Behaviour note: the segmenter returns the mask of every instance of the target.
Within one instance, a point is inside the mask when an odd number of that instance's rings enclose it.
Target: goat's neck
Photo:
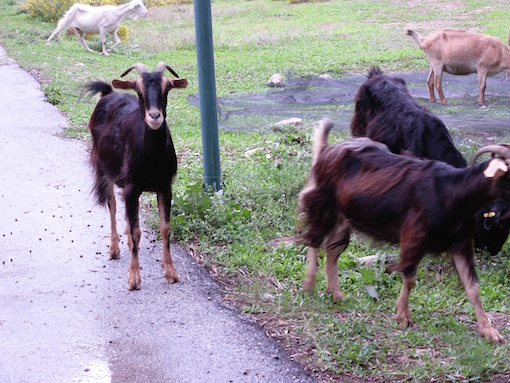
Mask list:
[[[493,187],[494,179],[486,178],[483,173],[486,167],[484,164],[478,164],[462,170],[452,179],[450,190],[451,201],[461,210],[469,215],[474,213],[478,210],[486,203],[500,197],[493,195]]]
[[[126,3],[126,4],[118,6],[116,10],[115,9],[116,14],[119,19],[119,20],[125,17],[134,12],[134,10],[135,9],[131,8],[130,9],[131,3]]]

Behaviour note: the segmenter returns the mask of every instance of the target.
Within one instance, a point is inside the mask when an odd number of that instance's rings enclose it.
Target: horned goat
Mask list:
[[[433,32],[424,38],[412,30],[407,30],[406,34],[412,37],[418,45],[425,53],[429,61],[430,71],[427,80],[430,102],[436,102],[434,86],[442,103],[447,103],[442,87],[442,76],[444,72],[454,75],[465,75],[476,73],[478,77],[479,97],[477,102],[481,105],[485,105],[484,93],[485,93],[487,76],[493,76],[501,72],[510,70],[510,49],[498,38],[465,30],[446,29]]]
[[[510,200],[510,179],[508,173],[510,158],[510,148],[497,145],[482,148],[474,157],[488,151],[496,152],[501,156],[463,169],[458,169],[442,162],[391,153],[384,144],[363,137],[336,145],[328,145],[328,134],[333,125],[329,118],[321,121],[315,133],[313,148],[313,164],[307,183],[299,196],[299,215],[304,229],[303,240],[309,246],[305,290],[313,289],[320,247],[326,252],[325,270],[327,282],[327,291],[332,294],[335,301],[345,298],[338,280],[338,256],[349,244],[351,232],[357,231],[376,240],[400,244],[400,263],[389,267],[389,271],[403,272],[403,283],[401,292],[396,304],[396,321],[403,326],[409,326],[412,322],[409,307],[409,295],[416,282],[418,266],[425,255],[446,252],[451,255],[468,297],[474,308],[480,334],[490,340],[497,343],[505,341],[496,328],[492,326],[482,306],[479,290],[479,284],[474,264],[472,238],[475,227],[474,213],[487,202],[501,198]]]
[[[386,144],[391,152],[398,154],[411,154],[421,158],[425,158],[437,160],[447,163],[457,168],[463,168],[467,166],[467,162],[462,155],[456,148],[450,135],[444,123],[436,116],[418,104],[410,94],[403,78],[385,75],[379,68],[372,68],[368,74],[368,78],[360,87],[355,97],[355,109],[351,124],[351,132],[354,137],[367,137]],[[477,212],[475,216],[477,223],[474,239],[475,247],[482,250],[486,249],[493,255],[498,253],[506,241],[510,230],[510,210],[507,202],[500,200],[490,202]]]
[[[128,3],[119,6],[107,5],[97,7],[86,4],[74,4],[59,21],[56,28],[47,40],[46,45],[50,44],[51,40],[64,30],[73,29],[78,36],[80,42],[87,51],[94,52],[88,46],[85,41],[85,34],[99,34],[102,45],[102,54],[107,55],[122,41],[118,35],[117,30],[122,19],[129,16],[137,17],[138,16],[143,17],[147,14],[147,10],[142,0],[133,0]],[[114,41],[114,44],[107,51],[106,46],[106,34],[110,34]]]
[[[100,98],[91,117],[89,125],[93,143],[91,154],[91,163],[95,172],[94,190],[98,204],[109,207],[111,224],[110,258],[115,259],[120,257],[119,238],[116,226],[116,202],[114,192],[114,184],[122,188],[123,198],[125,202],[128,242],[131,249],[128,284],[130,290],[140,290],[141,278],[138,258],[141,233],[139,226],[139,197],[143,191],[156,192],[160,221],[160,228],[163,245],[163,257],[162,264],[165,278],[171,283],[179,281],[179,277],[171,258],[170,247],[171,228],[169,223],[172,193],[172,182],[177,170],[177,159],[171,135],[166,122],[166,112],[168,92],[174,88],[186,88],[187,80],[179,77],[166,63],[160,62],[153,73],[149,73],[145,65],[138,63],[128,68],[120,77],[126,76],[131,70],[136,69],[139,73],[138,79],[114,80],[111,84],[101,81],[92,81],[84,87],[89,94],[99,94]],[[138,96],[113,91],[112,85],[114,88],[137,91]],[[165,68],[169,70],[176,78],[164,77]]]

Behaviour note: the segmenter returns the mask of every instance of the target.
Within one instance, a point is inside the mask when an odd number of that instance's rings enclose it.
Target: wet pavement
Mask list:
[[[161,245],[146,228],[143,233],[140,255],[142,290],[129,292],[127,282],[129,254],[125,236],[122,236],[120,261],[108,260],[109,227],[107,211],[96,206],[90,193],[92,181],[86,145],[80,141],[65,139],[59,136],[68,122],[56,108],[46,102],[37,82],[8,57],[0,46],[0,330],[0,383],[107,382],[314,382],[303,370],[289,359],[288,355],[251,320],[222,301],[218,287],[201,267],[178,246],[172,244],[172,255],[182,282],[170,286],[164,278],[161,266]],[[118,210],[119,228],[123,229],[123,211]]]

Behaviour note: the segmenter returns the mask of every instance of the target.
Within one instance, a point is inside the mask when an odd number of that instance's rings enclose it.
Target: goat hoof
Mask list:
[[[110,248],[109,255],[110,253],[110,260],[120,259],[120,249],[114,249]]]
[[[174,268],[173,270],[169,269],[164,271],[164,277],[167,279],[168,283],[172,284],[178,282],[180,282],[180,279],[178,274],[176,270]]]
[[[400,327],[403,329],[412,327],[414,326],[414,322],[409,318],[411,317],[403,316],[395,316],[395,319]]]
[[[337,303],[336,302],[345,300],[345,296],[341,290],[336,291],[332,292],[333,302]]]
[[[481,331],[481,335],[485,337],[488,341],[498,344],[502,344],[506,342],[505,338],[501,335],[497,329],[490,327],[492,328],[487,328]]]
[[[136,290],[140,290],[141,286],[141,278],[139,274],[137,275],[133,275],[130,275],[128,281],[128,289],[131,291]]]
[[[303,283],[304,289],[306,292],[310,292],[313,290],[315,282],[314,278],[307,278],[309,277],[305,278]]]

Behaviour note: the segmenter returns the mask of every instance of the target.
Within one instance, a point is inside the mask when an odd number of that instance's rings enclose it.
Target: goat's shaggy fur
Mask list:
[[[313,166],[306,185],[299,196],[299,207],[300,219],[305,229],[303,240],[309,247],[305,287],[308,291],[313,287],[317,266],[317,259],[321,246],[326,252],[325,268],[328,292],[332,293],[334,300],[343,299],[344,295],[339,286],[337,266],[339,254],[347,247],[352,232],[357,231],[376,240],[399,244],[401,248],[399,264],[391,266],[388,270],[403,272],[404,279],[401,293],[396,305],[397,309],[396,319],[400,325],[407,326],[412,323],[409,308],[409,294],[416,280],[418,266],[425,255],[447,252],[451,255],[469,298],[474,307],[480,333],[491,341],[503,343],[504,339],[491,325],[481,304],[477,274],[474,267],[472,238],[475,226],[474,214],[484,203],[499,198],[510,199],[510,182],[506,160],[498,158],[463,169],[457,169],[442,162],[392,154],[385,145],[366,138],[362,138],[332,146],[327,141],[329,131],[333,125],[330,120],[322,120],[315,134]],[[510,149],[504,152],[510,159]]]
[[[360,87],[355,98],[355,108],[354,115],[351,121],[351,132],[354,137],[367,137],[385,144],[393,153],[400,154],[407,152],[421,158],[427,158],[442,161],[458,168],[466,167],[467,163],[463,156],[455,147],[452,139],[444,123],[436,116],[418,104],[409,93],[405,81],[399,77],[386,75],[378,68],[372,68],[368,74],[368,78]]]
[[[129,68],[122,76],[136,68],[141,76],[134,80],[114,80],[112,84],[115,88],[136,90],[138,96],[114,92],[111,85],[102,81],[92,81],[84,87],[89,94],[100,94],[101,97],[90,119],[89,127],[92,135],[93,145],[91,153],[91,163],[95,172],[94,191],[99,205],[108,205],[110,211],[111,229],[110,258],[115,259],[120,256],[119,239],[116,226],[116,204],[114,192],[114,183],[122,189],[126,210],[126,231],[131,252],[131,259],[128,284],[130,290],[140,289],[141,280],[138,259],[139,242],[141,234],[138,215],[140,194],[145,191],[155,192],[157,196],[161,233],[163,244],[163,258],[162,265],[166,279],[172,283],[180,280],[171,258],[170,251],[170,226],[169,222],[172,193],[171,184],[177,170],[177,159],[170,132],[166,123],[167,92],[174,88],[184,88],[188,85],[185,79],[173,79],[163,76],[163,72],[167,68],[174,73],[165,63],[159,63],[155,72],[149,74],[143,64],[136,64]]]
[[[445,125],[439,118],[419,105],[409,93],[404,80],[399,77],[386,75],[378,68],[372,68],[368,74],[368,78],[360,87],[355,98],[355,109],[353,118],[351,122],[351,132],[354,137],[367,137],[385,144],[395,154],[410,154],[422,158],[427,158],[441,161],[449,164],[457,168],[464,168],[468,165],[461,153],[457,150]],[[475,239],[475,247],[482,250],[486,249],[493,255],[498,253],[508,237],[510,227],[509,206],[505,201],[499,200],[490,202],[474,215],[477,221]]]

